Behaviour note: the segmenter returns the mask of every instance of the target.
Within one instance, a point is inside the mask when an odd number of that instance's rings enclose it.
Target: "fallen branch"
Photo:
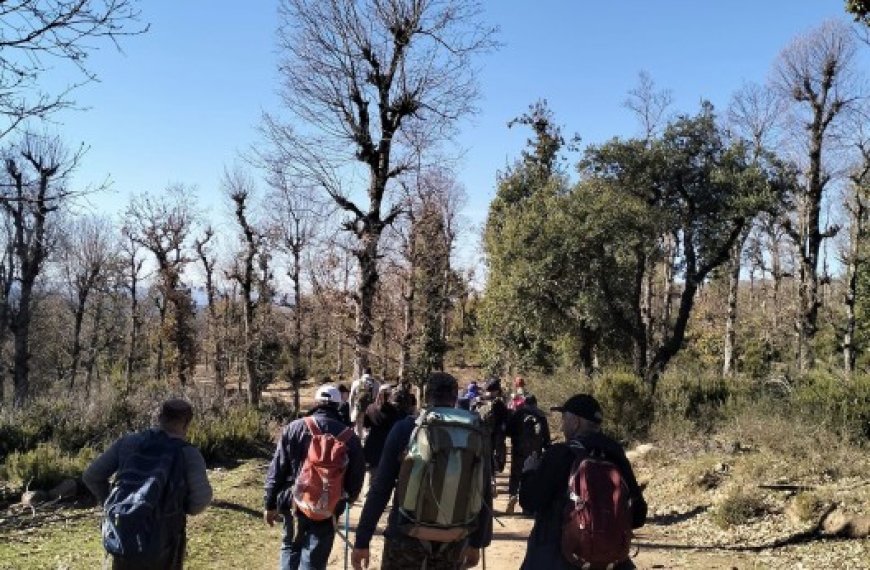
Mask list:
[[[756,487],[762,489],[768,490],[783,491],[809,491],[814,490],[818,487],[809,485],[789,484],[761,484]]]

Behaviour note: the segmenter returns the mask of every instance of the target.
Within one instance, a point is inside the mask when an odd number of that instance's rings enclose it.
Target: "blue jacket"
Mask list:
[[[284,497],[286,491],[291,489],[306,457],[311,439],[311,435],[303,419],[297,419],[286,426],[276,448],[266,476],[264,500],[266,510],[285,509],[289,508],[286,500],[279,501],[279,496]],[[361,444],[357,436],[353,435],[347,443],[349,463],[344,478],[344,490],[352,502],[357,499],[362,489],[365,473],[365,465]],[[316,407],[311,414],[323,432],[337,436],[348,427],[341,421],[337,409],[330,405]],[[344,501],[336,506],[336,515],[344,511]]]

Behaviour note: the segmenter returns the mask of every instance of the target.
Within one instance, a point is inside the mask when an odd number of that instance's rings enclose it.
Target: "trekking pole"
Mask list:
[[[350,545],[349,540],[349,521],[350,503],[349,498],[346,503],[344,522],[345,528],[345,536],[347,540],[345,540],[345,545],[344,552],[345,550],[344,563],[344,570],[348,570],[348,553]]]
[[[482,548],[482,570],[486,570],[486,555],[485,557],[486,548]]]

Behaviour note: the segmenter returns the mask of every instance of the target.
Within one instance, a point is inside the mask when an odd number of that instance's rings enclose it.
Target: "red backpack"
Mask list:
[[[593,570],[609,568],[630,558],[630,543],[632,536],[632,514],[628,487],[616,465],[599,457],[587,456],[575,460],[569,481],[570,500],[565,516],[562,533],[562,553],[566,560],[575,567]],[[583,449],[579,442],[572,442],[572,447]]]
[[[304,420],[312,436],[306,457],[297,476],[293,490],[293,500],[296,508],[308,518],[314,520],[326,520],[332,518],[337,504],[344,496],[344,476],[349,461],[348,456],[347,443],[353,434],[351,428],[346,428],[336,438],[331,434],[322,432],[314,419],[308,415]]]

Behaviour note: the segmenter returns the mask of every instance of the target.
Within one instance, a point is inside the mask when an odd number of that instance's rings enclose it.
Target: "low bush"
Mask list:
[[[238,404],[221,410],[214,410],[206,414],[197,414],[188,433],[188,441],[199,449],[208,463],[219,463],[237,459],[259,456],[269,452],[272,444],[265,417],[258,410]]]
[[[714,523],[721,528],[727,528],[748,523],[756,517],[764,513],[766,509],[763,499],[758,495],[746,493],[739,489],[734,491],[723,499],[721,503],[716,507],[712,513],[712,519]]]
[[[604,412],[606,430],[618,439],[624,442],[628,442],[646,438],[653,419],[653,400],[646,384],[631,373],[616,372],[602,375],[594,383],[594,395],[601,405]]]
[[[664,375],[658,385],[655,397],[656,416],[666,421],[670,419],[682,419],[690,421],[695,429],[703,433],[711,433],[723,415],[723,409],[731,394],[732,389],[717,375],[684,375],[677,372]]]
[[[792,511],[798,519],[803,522],[807,522],[815,519],[821,513],[823,506],[823,502],[816,494],[809,492],[802,492],[795,497],[792,504]]]
[[[793,415],[800,415],[815,424],[835,432],[854,442],[867,441],[870,436],[870,375],[863,374],[847,379],[827,373],[816,372],[797,379],[790,401]]]
[[[79,478],[90,461],[95,457],[95,452],[88,447],[75,454],[66,453],[57,446],[51,443],[40,443],[34,449],[23,452],[13,452],[7,456],[2,466],[3,478],[16,486],[37,489],[48,490],[67,478]]]

